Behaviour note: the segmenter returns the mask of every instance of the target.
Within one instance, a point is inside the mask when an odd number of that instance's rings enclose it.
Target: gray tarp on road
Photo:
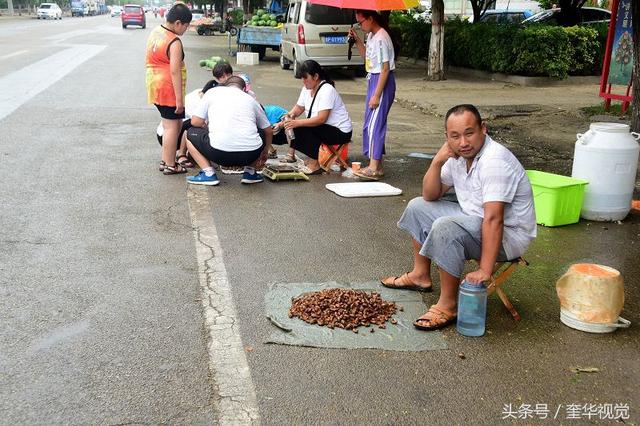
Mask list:
[[[345,348],[349,349],[366,348],[402,351],[419,351],[448,349],[442,334],[438,331],[426,332],[415,329],[413,322],[427,310],[420,293],[383,288],[377,281],[357,284],[341,284],[334,281],[324,283],[299,283],[273,284],[265,296],[266,315],[275,326],[266,343],[331,348]],[[336,328],[332,330],[327,327],[309,324],[296,317],[290,319],[288,314],[292,299],[306,293],[318,291],[330,288],[341,288],[362,290],[380,293],[381,297],[403,307],[403,311],[398,310],[393,317],[397,320],[397,324],[392,324],[388,321],[384,330],[372,325],[375,331],[371,333],[370,328],[360,327],[357,334],[352,331]]]

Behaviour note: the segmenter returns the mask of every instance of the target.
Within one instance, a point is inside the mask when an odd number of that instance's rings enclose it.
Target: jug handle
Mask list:
[[[640,139],[640,133],[636,132],[631,132],[631,136],[637,141],[639,141]]]
[[[582,133],[577,133],[576,136],[577,141],[583,145],[587,143],[587,142],[586,138],[583,138],[584,134]]]

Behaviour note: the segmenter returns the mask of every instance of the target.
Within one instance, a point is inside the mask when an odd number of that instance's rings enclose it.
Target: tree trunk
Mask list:
[[[481,15],[481,7],[478,3],[478,0],[471,0],[470,2],[472,7],[473,17],[473,23],[477,23],[478,22]]]
[[[562,9],[558,15],[558,23],[562,26],[573,26],[579,24],[579,15],[578,10],[582,7],[586,0],[559,0],[559,7]]]
[[[632,1],[632,19],[634,55],[633,53],[634,67],[633,78],[632,82],[633,86],[632,105],[633,108],[631,126],[633,131],[640,132],[640,1]]]
[[[477,23],[481,17],[485,14],[486,10],[492,7],[495,8],[496,0],[469,0],[472,8],[473,14],[473,23]]]
[[[444,80],[444,50],[444,0],[433,0],[431,14],[432,28],[429,51],[427,79],[436,81]]]

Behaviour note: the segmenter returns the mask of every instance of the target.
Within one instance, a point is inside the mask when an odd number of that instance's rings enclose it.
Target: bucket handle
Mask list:
[[[625,319],[619,316],[616,322],[617,323],[610,324],[608,325],[618,328],[629,328],[631,323],[630,321]]]
[[[640,133],[636,132],[631,132],[631,136],[637,141],[639,141],[640,139]]]

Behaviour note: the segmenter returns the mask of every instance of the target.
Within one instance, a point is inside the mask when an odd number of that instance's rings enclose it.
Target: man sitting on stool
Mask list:
[[[479,259],[479,269],[466,275],[465,281],[478,285],[490,279],[496,261],[504,261],[519,258],[536,235],[536,223],[531,186],[523,167],[510,151],[490,138],[478,111],[473,105],[458,105],[448,111],[445,118],[446,141],[433,159],[423,179],[422,196],[410,200],[397,226],[413,236],[414,269],[398,277],[389,277],[380,281],[386,287],[419,291],[432,291],[430,268],[432,260],[438,267],[441,286],[439,301],[414,323],[415,327],[424,330],[436,330],[456,321],[458,288],[466,259]],[[440,199],[451,187],[455,187],[458,203]]]
[[[222,85],[207,91],[194,111],[191,121],[192,126],[187,133],[187,148],[192,157],[202,169],[198,175],[187,178],[188,183],[206,185],[218,185],[219,181],[210,163],[214,162],[222,166],[245,166],[241,182],[247,184],[263,182],[263,178],[255,169],[265,164],[272,141],[273,131],[264,111],[255,99],[244,91],[245,83],[241,77],[232,76]],[[264,136],[263,141],[259,128]]]

